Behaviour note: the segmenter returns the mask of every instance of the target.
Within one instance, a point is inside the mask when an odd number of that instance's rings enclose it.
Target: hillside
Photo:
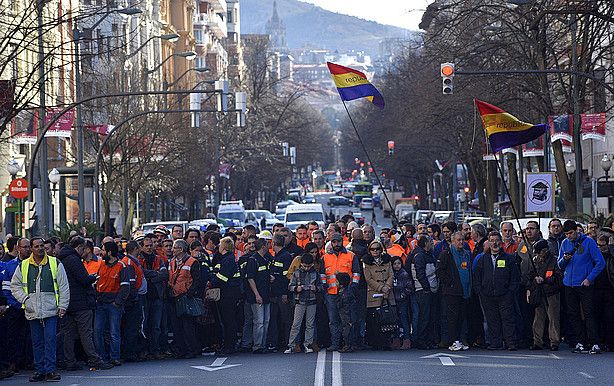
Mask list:
[[[306,45],[324,49],[345,51],[350,50],[364,50],[373,57],[377,57],[379,40],[389,37],[409,37],[413,32],[397,27],[384,25],[355,17],[334,13],[313,5],[294,0],[277,0],[278,15],[285,22],[287,43],[290,49],[300,48]],[[242,33],[264,33],[267,20],[272,16],[273,0],[241,0],[241,27]]]

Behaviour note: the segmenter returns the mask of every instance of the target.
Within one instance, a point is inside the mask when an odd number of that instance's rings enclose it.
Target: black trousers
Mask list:
[[[448,326],[448,331],[451,342],[461,341],[461,330],[464,322],[467,318],[467,312],[469,303],[469,299],[465,299],[461,296],[447,295],[443,295],[443,299],[446,306],[446,310]]]
[[[491,346],[501,346],[504,338],[508,346],[515,346],[515,342],[514,338],[515,328],[514,297],[514,293],[510,293],[500,296],[491,296],[481,295],[480,297],[488,325]]]
[[[594,304],[598,305],[595,310],[599,335],[599,344],[605,344],[610,350],[614,348],[614,289],[604,289],[596,288],[594,295]]]
[[[224,342],[223,346],[225,351],[233,352],[236,347],[238,328],[238,322],[236,316],[241,294],[240,287],[229,287],[221,289],[220,300],[218,303],[220,315],[224,333]]]
[[[284,348],[288,345],[289,336],[293,320],[293,312],[294,302],[290,299],[284,304],[281,296],[270,298],[270,321],[268,329],[267,345],[270,347],[280,348]]]
[[[22,368],[32,362],[32,346],[30,343],[29,325],[26,320],[24,310],[20,308],[13,307],[9,307],[2,318],[6,318],[7,339],[6,343],[7,351],[6,359],[9,365],[13,365]]]
[[[170,313],[173,329],[173,348],[176,355],[185,356],[199,355],[200,351],[197,340],[196,333],[196,318],[191,316],[182,315],[181,317],[177,317],[176,306],[176,301],[174,301],[172,309]]]
[[[565,286],[565,293],[567,304],[567,311],[571,325],[579,342],[581,342],[580,337],[583,336],[584,324],[586,326],[586,342],[589,347],[599,342],[597,323],[595,318],[594,305],[594,287],[590,286],[569,287]]]
[[[469,304],[468,323],[468,340],[470,345],[477,344],[484,344],[485,340],[484,325],[483,327],[484,316],[479,296],[475,294],[472,294],[469,300]]]

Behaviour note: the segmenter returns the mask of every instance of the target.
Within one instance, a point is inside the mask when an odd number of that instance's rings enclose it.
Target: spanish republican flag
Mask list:
[[[485,131],[493,153],[499,152],[504,149],[527,143],[536,139],[546,132],[547,124],[541,124],[535,125],[518,120],[517,118],[497,107],[482,101],[474,99],[477,108],[481,116]]]
[[[349,101],[361,98],[366,98],[375,105],[382,109],[384,108],[384,99],[380,93],[367,79],[364,73],[356,70],[329,62],[326,62],[340,96],[343,101]]]

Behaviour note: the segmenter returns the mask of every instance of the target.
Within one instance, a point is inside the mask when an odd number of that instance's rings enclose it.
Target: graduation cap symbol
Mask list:
[[[532,200],[540,202],[544,202],[547,201],[548,197],[548,192],[549,186],[544,183],[540,181],[538,182],[532,186]]]

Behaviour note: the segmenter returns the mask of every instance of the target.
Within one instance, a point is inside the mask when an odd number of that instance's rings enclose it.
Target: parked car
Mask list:
[[[360,226],[364,225],[365,221],[365,216],[361,213],[363,212],[356,211],[352,211],[352,215],[359,226]]]
[[[352,204],[351,200],[345,197],[341,196],[332,196],[334,197],[330,197],[328,201],[328,205],[331,207],[338,206],[351,206]]]
[[[302,202],[304,204],[313,204],[317,203],[315,196],[312,194],[308,194],[303,197]]]
[[[245,225],[246,217],[246,213],[242,200],[236,201],[221,201],[218,210],[217,218],[226,220],[228,225],[236,227],[242,227]]]
[[[205,231],[209,225],[215,224],[220,227],[220,231],[219,232],[223,235],[225,234],[226,230],[226,226],[223,224],[215,220],[216,219],[204,218],[206,219],[201,219],[190,221],[187,225],[188,229],[197,229],[203,231]]]
[[[374,210],[373,199],[368,197],[364,197],[361,201],[359,206],[361,210]]]
[[[289,205],[295,205],[299,203],[293,200],[285,200],[287,201],[282,201],[277,203],[276,205],[275,214],[284,214],[286,209]]]
[[[433,211],[429,210],[416,210],[415,215],[414,224],[422,223],[426,223],[428,224],[431,215]]]

